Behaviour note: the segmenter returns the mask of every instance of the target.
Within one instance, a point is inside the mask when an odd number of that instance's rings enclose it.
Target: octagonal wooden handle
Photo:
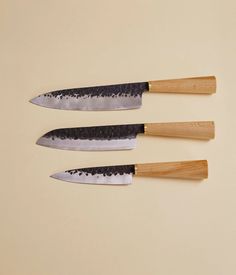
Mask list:
[[[199,180],[204,179],[208,177],[208,165],[207,160],[197,160],[193,161],[188,161],[170,162],[156,163],[136,164],[135,167],[135,176],[152,177],[171,178],[188,179],[192,179]]]
[[[182,122],[160,123],[148,123],[144,124],[144,133],[148,135],[160,136],[171,137],[185,138],[198,139],[206,140],[213,139],[215,135],[215,129],[214,122],[212,121],[195,121],[193,122]]]
[[[184,78],[180,79],[164,80],[149,81],[149,92],[162,93],[177,93],[198,94],[211,94],[216,92],[216,80],[215,76],[206,76],[204,77]]]

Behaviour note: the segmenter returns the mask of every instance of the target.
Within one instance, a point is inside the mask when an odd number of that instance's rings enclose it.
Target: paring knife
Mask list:
[[[31,100],[32,103],[45,107],[58,109],[71,110],[88,110],[92,111],[105,110],[115,110],[139,108],[142,103],[142,96],[143,92],[158,93],[175,93],[198,94],[211,94],[216,92],[216,78],[212,75],[207,77],[201,77],[167,80],[161,80],[145,82],[120,84],[103,86],[78,88],[59,90],[43,94],[36,97]]]
[[[150,163],[130,165],[109,166],[95,167],[74,169],[61,172],[51,175],[53,178],[65,181],[76,183],[117,185],[128,184],[132,184],[132,176],[152,177],[171,178],[188,179],[199,180],[204,179],[208,177],[208,164],[206,160],[196,160],[194,161],[166,162],[160,163]]]
[[[161,123],[130,124],[122,125],[98,126],[90,127],[68,128],[56,129],[47,133],[38,139],[37,144],[48,147],[71,150],[97,151],[102,150],[119,150],[132,149],[136,147],[136,135],[141,134],[156,136],[176,137],[183,138],[201,139],[206,140],[214,138],[214,121],[196,121],[194,122],[183,122]]]

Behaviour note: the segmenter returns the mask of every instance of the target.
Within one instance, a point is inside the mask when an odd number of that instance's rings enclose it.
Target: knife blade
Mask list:
[[[112,185],[127,185],[132,183],[133,176],[149,177],[172,178],[186,179],[199,180],[204,179],[208,177],[208,165],[207,160],[196,160],[192,161],[167,162],[157,163],[131,164],[125,165],[107,166],[73,169],[60,172],[51,175],[51,177],[60,180],[74,183]]]
[[[30,100],[31,103],[49,108],[69,110],[85,110],[89,111],[114,110],[130,109],[139,108],[142,103],[142,96],[143,92],[168,93],[210,94],[215,92],[216,88],[216,80],[214,76],[207,77],[201,77],[165,80],[159,80],[146,82],[130,83],[110,85],[77,88],[58,90],[42,94]]]
[[[53,148],[71,150],[93,151],[110,150],[121,150],[132,149],[136,147],[136,138],[138,134],[142,134],[156,136],[176,137],[183,138],[204,139],[208,140],[214,138],[214,121],[195,121],[193,122],[181,122],[159,123],[131,124],[85,127],[67,128],[55,129],[45,134],[37,140],[36,144]]]

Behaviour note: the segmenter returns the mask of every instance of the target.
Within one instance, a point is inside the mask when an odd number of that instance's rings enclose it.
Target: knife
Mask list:
[[[32,103],[45,107],[57,109],[72,110],[87,110],[91,111],[102,110],[115,110],[139,108],[142,103],[142,96],[143,92],[156,93],[175,93],[198,94],[211,94],[216,92],[216,78],[212,75],[207,77],[201,77],[166,80],[161,80],[145,82],[120,84],[103,86],[78,88],[67,89],[54,91],[42,94],[29,101]]]
[[[136,136],[139,134],[143,134],[153,136],[161,136],[170,137],[187,138],[207,140],[214,138],[214,121],[196,121],[194,122],[183,122],[161,123],[130,124],[120,125],[99,126],[89,127],[67,128],[55,129],[45,134],[36,141],[38,145],[54,148],[72,150],[95,151],[106,150],[119,150],[132,149],[136,147]]]
[[[61,172],[51,175],[52,178],[75,183],[118,185],[131,184],[132,182],[132,176],[151,177],[171,178],[188,179],[199,180],[204,179],[208,177],[208,165],[207,160],[197,160],[193,161],[166,162],[160,163],[149,163],[129,165],[108,166],[96,167],[74,169]]]

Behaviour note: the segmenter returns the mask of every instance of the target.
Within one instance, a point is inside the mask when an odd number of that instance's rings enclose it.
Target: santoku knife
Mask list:
[[[132,149],[136,147],[136,135],[141,134],[156,136],[177,137],[181,138],[204,139],[206,140],[214,138],[214,122],[210,121],[196,121],[194,122],[183,122],[161,123],[130,124],[120,125],[99,126],[89,127],[67,128],[56,129],[47,133],[38,139],[37,144],[48,147],[71,150],[97,151],[102,150],[119,150]]]
[[[208,177],[208,164],[206,160],[196,160],[194,161],[166,162],[164,163],[152,163],[129,165],[109,166],[95,167],[74,169],[61,172],[51,175],[53,178],[65,181],[76,183],[97,184],[117,185],[132,184],[132,176],[152,177],[171,178],[188,179],[199,180],[204,179]]]
[[[142,96],[143,92],[158,93],[175,93],[198,94],[211,94],[216,92],[216,80],[214,76],[209,76],[207,77],[201,77],[166,80],[161,80],[145,82],[120,84],[103,86],[77,88],[67,89],[54,91],[39,95],[31,100],[32,103],[45,107],[58,109],[71,110],[88,110],[92,111],[101,110],[115,110],[139,108],[142,103]]]

